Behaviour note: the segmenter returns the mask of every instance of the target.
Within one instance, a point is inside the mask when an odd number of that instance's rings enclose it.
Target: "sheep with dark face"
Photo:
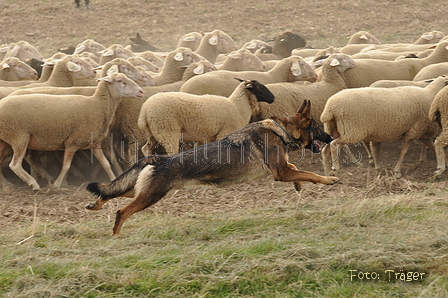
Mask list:
[[[241,82],[229,97],[206,94],[207,95],[196,95],[179,92],[166,92],[155,94],[146,100],[141,109],[138,124],[141,131],[146,133],[148,141],[142,150],[145,155],[151,154],[160,143],[168,154],[179,153],[181,137],[183,142],[193,142],[204,143],[216,141],[224,137],[228,134],[248,124],[253,114],[258,112],[258,102],[267,102],[271,104],[274,100],[274,96],[265,86],[254,80],[245,80],[237,79]]]
[[[260,59],[264,60],[276,60],[285,58],[291,56],[293,50],[297,48],[303,48],[306,44],[306,40],[302,37],[294,33],[288,31],[283,33],[276,37],[272,46],[272,54],[258,54]]]

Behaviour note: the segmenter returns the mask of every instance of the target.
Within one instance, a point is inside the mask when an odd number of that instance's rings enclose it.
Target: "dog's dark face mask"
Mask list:
[[[329,144],[333,140],[331,136],[325,132],[320,128],[318,123],[312,117],[310,112],[311,108],[311,103],[309,100],[305,100],[301,107],[294,117],[292,117],[294,125],[298,128],[297,135],[291,134],[295,141],[302,144],[306,148],[310,150],[314,153],[321,153],[321,146],[317,141]]]
[[[327,144],[331,142],[333,139],[331,136],[322,130],[317,122],[313,119],[311,119],[309,129],[308,127],[310,138],[310,139],[309,143],[304,147],[310,150],[314,153],[319,153],[321,152],[321,148],[320,144],[315,141],[320,141]]]

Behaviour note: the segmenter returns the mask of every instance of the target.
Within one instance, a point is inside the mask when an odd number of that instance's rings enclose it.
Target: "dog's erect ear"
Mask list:
[[[307,104],[307,100],[304,100],[302,104],[302,105],[297,112],[297,114],[301,114],[306,106]]]
[[[306,104],[302,112],[302,117],[310,117],[311,103],[311,101],[309,100],[305,100]]]

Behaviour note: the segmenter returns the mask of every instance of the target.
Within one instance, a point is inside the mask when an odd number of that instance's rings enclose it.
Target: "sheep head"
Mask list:
[[[258,102],[264,102],[269,103],[269,104],[274,102],[274,96],[270,90],[267,87],[255,80],[245,80],[237,78],[234,78],[239,81],[243,84],[245,89],[251,92],[256,97]]]
[[[305,47],[306,43],[305,39],[302,37],[298,35],[288,31],[283,33],[275,38],[274,43],[272,47],[272,53],[279,56],[283,58],[289,57],[291,54],[293,49]]]

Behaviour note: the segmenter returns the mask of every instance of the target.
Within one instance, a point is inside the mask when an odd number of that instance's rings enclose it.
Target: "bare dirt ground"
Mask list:
[[[228,33],[238,45],[255,38],[268,40],[287,30],[300,34],[314,47],[343,46],[350,35],[360,30],[367,30],[384,42],[414,42],[424,31],[439,30],[447,34],[445,2],[433,0],[430,4],[419,1],[291,1],[248,0],[243,2],[234,0],[221,1],[213,0],[207,2],[196,0],[153,1],[91,0],[91,10],[86,10],[82,1],[82,8],[75,10],[73,1],[41,0],[0,0],[0,44],[25,40],[36,46],[46,58],[56,52],[58,48],[76,44],[90,37],[107,46],[114,43],[129,44],[129,39],[138,32],[161,51],[174,49],[178,39],[184,34],[193,31],[209,31],[219,28]],[[404,179],[392,179],[389,174],[398,156],[401,142],[392,142],[383,145],[381,150],[385,180],[375,180],[374,171],[368,164],[367,155],[362,147],[354,147],[362,156],[362,165],[345,165],[338,176],[343,184],[332,186],[304,184],[304,190],[299,193],[294,191],[292,185],[275,182],[268,176],[248,184],[237,185],[223,189],[211,188],[189,189],[173,192],[147,212],[168,213],[178,216],[186,213],[223,212],[244,208],[279,204],[299,198],[310,199],[321,195],[335,200],[343,196],[369,196],[410,191],[418,191],[425,188],[436,166],[434,154],[429,153],[427,161],[419,164],[420,145],[412,144],[403,167]],[[0,229],[14,229],[19,226],[28,224],[37,218],[42,222],[66,224],[95,220],[113,220],[114,212],[130,200],[116,200],[99,212],[89,212],[84,207],[94,199],[85,190],[86,181],[70,178],[68,186],[60,190],[44,187],[38,192],[34,192],[12,174],[4,164],[3,171],[15,185],[11,190],[0,194]],[[319,155],[312,158],[308,154],[302,161],[299,155],[293,153],[292,158],[299,168],[324,174]],[[443,189],[447,180],[445,175],[442,180],[432,185]]]

